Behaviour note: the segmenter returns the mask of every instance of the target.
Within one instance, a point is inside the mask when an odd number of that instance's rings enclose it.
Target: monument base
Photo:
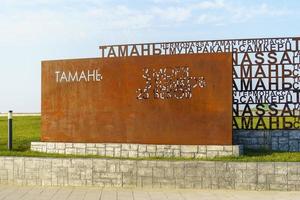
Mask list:
[[[102,143],[74,143],[52,142],[31,142],[31,150],[33,151],[49,153],[67,154],[82,155],[95,155],[111,157],[136,158],[161,157],[192,158],[211,158],[219,156],[239,156],[243,154],[243,146],[239,145],[162,145],[146,144]]]

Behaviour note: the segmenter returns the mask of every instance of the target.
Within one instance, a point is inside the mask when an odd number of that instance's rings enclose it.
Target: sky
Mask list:
[[[41,112],[41,60],[72,58],[99,57],[99,45],[113,44],[195,40],[267,37],[279,37],[300,36],[300,0],[294,0],[167,0],[25,0],[0,0],[0,112],[11,110],[15,112]]]

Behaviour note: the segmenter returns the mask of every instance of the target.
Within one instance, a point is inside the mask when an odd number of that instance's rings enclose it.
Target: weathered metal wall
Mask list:
[[[232,144],[232,53],[221,53],[219,54],[206,54],[132,57],[122,58],[105,58],[47,61],[42,62],[42,141],[83,142],[106,142],[160,144]]]
[[[300,130],[300,37],[281,37],[279,38],[259,38],[237,39],[213,40],[161,42],[157,43],[124,44],[118,45],[107,45],[99,47],[99,56],[102,58],[114,58],[138,56],[167,55],[207,54],[208,53],[233,53],[233,64],[233,129],[240,130]]]

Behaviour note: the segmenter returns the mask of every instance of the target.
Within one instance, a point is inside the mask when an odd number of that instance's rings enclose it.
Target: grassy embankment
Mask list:
[[[40,117],[32,116],[27,116],[25,117],[14,117],[13,124],[13,151],[7,151],[7,117],[0,117],[0,156],[22,156],[45,157],[79,157],[98,158],[101,156],[91,156],[93,155],[86,156],[64,155],[33,152],[30,151],[30,141],[40,141]],[[211,159],[205,159],[210,160],[218,161],[216,160],[225,161],[245,161],[249,162],[254,161],[268,161],[283,162],[287,161],[296,162],[296,161],[300,162],[300,152],[293,153],[283,152],[274,152],[259,150],[261,151],[246,150],[245,155],[238,157],[222,157]],[[193,160],[195,159],[172,158],[147,158],[147,160],[159,159],[166,160]]]

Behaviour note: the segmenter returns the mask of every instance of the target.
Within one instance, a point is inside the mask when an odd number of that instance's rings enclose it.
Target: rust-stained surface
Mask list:
[[[165,144],[232,144],[232,53],[221,53],[219,54],[207,54],[135,57],[119,58],[102,58],[50,61],[42,61],[42,141],[79,142],[94,142]],[[179,67],[189,67],[189,77],[203,77],[206,83],[204,87],[196,86],[193,81],[192,87],[184,86],[187,96],[183,98],[177,98],[172,94],[166,98],[166,93],[160,92],[161,96],[153,94],[154,89],[158,84],[153,73],[166,68],[166,73],[161,77],[169,77]],[[54,72],[61,71],[74,73],[76,72],[97,70],[101,75],[101,81],[75,81],[67,82]],[[147,91],[149,95],[145,95],[144,88],[148,85]],[[170,84],[166,81],[165,83],[160,82],[162,86]],[[150,78],[150,79],[147,85],[145,80]],[[179,77],[173,77],[174,82]],[[156,87],[161,90],[165,87]],[[148,76],[146,72],[148,68]]]

